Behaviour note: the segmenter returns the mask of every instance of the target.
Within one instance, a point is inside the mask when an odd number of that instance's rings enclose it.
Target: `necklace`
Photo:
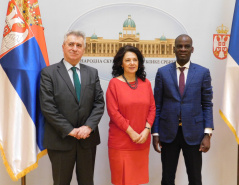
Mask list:
[[[131,84],[128,82],[123,73],[122,76],[123,78],[131,89],[136,89],[138,87],[138,83],[137,76],[135,76],[135,82]]]

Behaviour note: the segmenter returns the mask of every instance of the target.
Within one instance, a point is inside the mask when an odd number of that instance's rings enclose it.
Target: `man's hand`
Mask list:
[[[155,151],[159,153],[161,153],[161,149],[162,147],[161,143],[160,138],[159,136],[153,136],[153,142],[152,140],[153,144],[152,142]],[[159,148],[160,146],[160,150]]]
[[[208,151],[209,151],[210,147],[210,136],[207,134],[206,134],[201,142],[199,151],[201,151],[205,153]]]
[[[78,132],[77,128],[75,128],[67,135],[73,136],[71,137],[76,137],[77,136],[77,132]]]
[[[82,126],[77,129],[78,130],[77,134],[76,138],[77,136],[77,139],[85,139],[89,137],[91,132],[92,132],[92,129],[88,126]]]

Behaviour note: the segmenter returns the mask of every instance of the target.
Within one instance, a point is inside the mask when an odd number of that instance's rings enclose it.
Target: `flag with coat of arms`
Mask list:
[[[0,52],[0,137],[0,149],[4,164],[12,180],[17,180],[25,175],[29,172],[37,167],[39,158],[47,153],[42,144],[44,127],[44,119],[40,109],[39,98],[40,76],[41,69],[49,65],[49,63],[44,35],[44,30],[42,23],[39,7],[37,0],[10,0],[8,5],[3,36]]]
[[[228,53],[226,69],[224,86],[223,93],[222,103],[221,108],[219,111],[221,116],[226,123],[234,134],[237,142],[239,145],[239,51],[238,53],[239,47],[239,1],[237,0],[235,6],[234,14],[233,19],[231,31],[231,36],[229,44],[229,48]]]

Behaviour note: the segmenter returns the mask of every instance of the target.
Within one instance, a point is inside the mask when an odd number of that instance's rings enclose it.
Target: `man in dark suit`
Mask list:
[[[201,177],[202,159],[202,152],[207,152],[210,147],[210,139],[213,128],[213,123],[212,100],[213,94],[212,90],[210,73],[208,69],[196,64],[190,62],[190,57],[194,50],[191,37],[184,34],[177,37],[175,41],[174,52],[176,55],[176,62],[167,65],[158,69],[155,81],[154,93],[156,105],[156,116],[154,124],[152,128],[153,140],[154,149],[161,154],[162,168],[162,185],[175,185],[175,176],[180,152],[182,148],[189,181],[189,185],[202,185]]]
[[[62,47],[64,55],[64,59],[60,62],[45,68],[41,71],[40,94],[40,102],[42,111],[45,118],[44,148],[48,149],[48,153],[52,166],[53,177],[54,185],[70,185],[74,166],[76,163],[76,170],[77,180],[79,185],[93,185],[93,176],[96,151],[96,147],[100,142],[98,127],[99,123],[104,111],[104,103],[103,92],[101,88],[97,70],[91,67],[79,63],[85,50],[85,34],[79,31],[70,31],[65,35]]]

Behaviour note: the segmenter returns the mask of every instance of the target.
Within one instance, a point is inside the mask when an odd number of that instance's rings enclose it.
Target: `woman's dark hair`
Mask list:
[[[144,58],[142,54],[139,50],[139,49],[133,46],[127,45],[125,46],[120,48],[116,55],[115,56],[113,60],[113,64],[112,71],[113,69],[112,73],[113,77],[117,77],[123,74],[124,72],[123,67],[122,69],[122,64],[123,58],[126,52],[132,52],[136,54],[139,62],[138,69],[135,75],[143,81],[145,81],[146,75],[144,64]]]

